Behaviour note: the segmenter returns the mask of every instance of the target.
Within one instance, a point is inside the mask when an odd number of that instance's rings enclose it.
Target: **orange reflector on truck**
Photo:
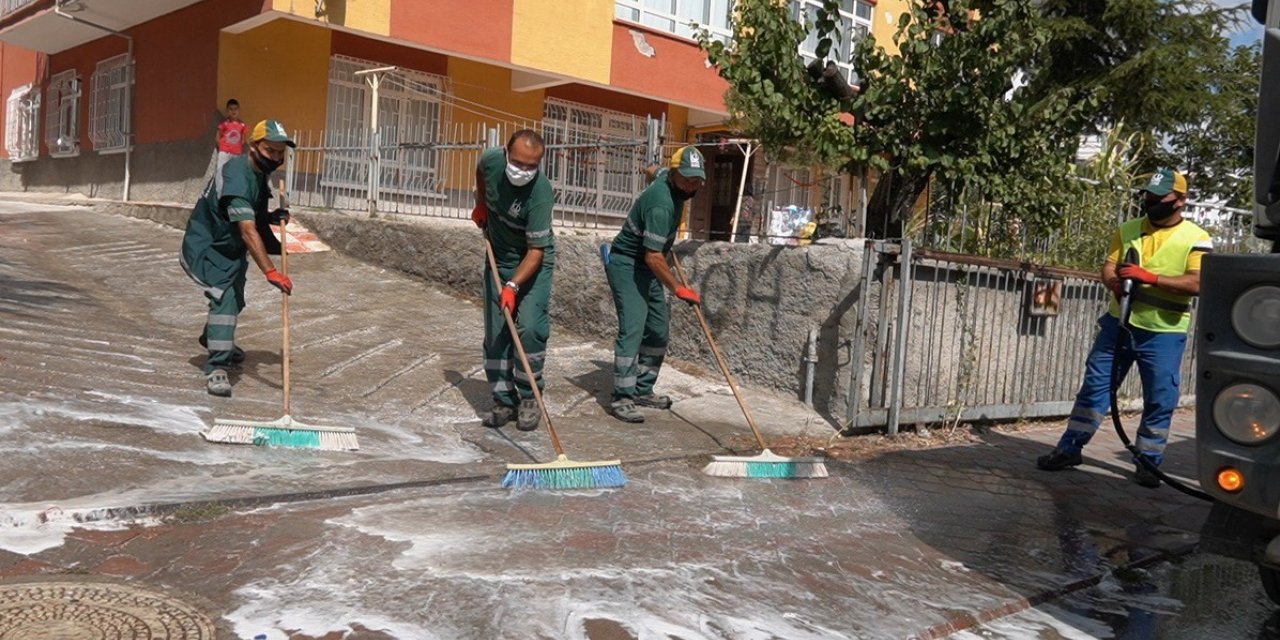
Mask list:
[[[1240,491],[1244,485],[1244,475],[1234,468],[1227,467],[1220,470],[1217,475],[1217,482],[1219,487],[1226,492],[1233,493]]]

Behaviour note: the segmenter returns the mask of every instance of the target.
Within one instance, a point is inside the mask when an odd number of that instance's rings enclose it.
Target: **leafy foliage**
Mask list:
[[[851,101],[832,97],[809,80],[797,48],[812,28],[820,34],[817,56],[826,57],[839,35],[835,30],[839,0],[825,0],[813,23],[800,25],[785,0],[738,0],[733,17],[734,40],[727,45],[701,33],[700,42],[731,88],[725,98],[738,128],[761,141],[776,157],[796,163],[816,163],[846,171],[870,167],[880,172],[868,207],[867,234],[893,238],[923,224],[914,206],[929,184],[961,185],[952,191],[998,204],[1002,234],[1050,231],[1063,226],[1063,213],[1079,194],[1064,186],[1080,135],[1101,124],[1128,122],[1149,162],[1163,137],[1180,123],[1200,123],[1204,118],[1205,89],[1211,84],[1213,52],[1224,48],[1221,29],[1230,19],[1207,0],[956,0],[913,3],[901,17],[891,48],[865,38],[854,50],[852,63],[869,85]],[[841,114],[853,114],[855,125],[842,123]],[[1228,170],[1213,168],[1214,175],[1228,175]]]

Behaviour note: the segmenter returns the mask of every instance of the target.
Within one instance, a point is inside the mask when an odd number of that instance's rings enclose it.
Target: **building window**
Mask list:
[[[726,42],[731,36],[729,21],[733,0],[618,0],[615,4],[615,16],[620,19],[651,27],[691,39],[700,28],[705,28],[716,38]]]
[[[90,105],[90,138],[94,149],[101,153],[124,151],[130,146],[130,121],[132,76],[130,60],[126,53],[99,62],[92,77],[91,84],[92,97]]]
[[[52,76],[46,92],[46,108],[45,143],[52,157],[66,157],[78,155],[79,150],[79,130],[78,123],[80,88],[80,80],[74,70],[67,70]]]
[[[543,134],[547,149],[544,159],[545,174],[557,188],[557,207],[567,210],[624,216],[628,213],[635,195],[644,189],[642,170],[645,165],[648,119],[642,117],[557,99],[547,99],[544,106]]]
[[[429,145],[442,142],[440,136],[450,94],[447,79],[441,76],[405,69],[397,69],[382,76],[378,94],[379,153],[381,161],[380,188],[383,193],[433,193],[439,191],[437,172],[440,152]],[[386,66],[381,63],[344,56],[332,56],[331,61],[327,104],[326,147],[332,150],[325,155],[324,184],[364,189],[368,183],[372,90],[364,76],[354,75],[358,71]]]
[[[827,57],[838,65],[844,73],[845,77],[851,81],[855,75],[851,60],[856,43],[870,33],[873,8],[870,3],[860,0],[841,0],[840,5],[838,28],[838,41],[832,42],[832,48]],[[797,20],[811,24],[815,21],[817,10],[822,7],[822,0],[791,0],[791,10]],[[816,31],[811,31],[806,40],[800,44],[800,52],[806,64],[815,59],[819,36]]]
[[[22,162],[36,159],[39,155],[38,122],[38,115],[40,103],[40,91],[33,89],[32,83],[13,89],[7,101],[6,113],[5,146],[11,162]]]

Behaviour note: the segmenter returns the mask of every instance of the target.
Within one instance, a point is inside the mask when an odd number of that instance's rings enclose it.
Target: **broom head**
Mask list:
[[[287,414],[274,421],[215,419],[213,426],[200,434],[206,441],[222,443],[344,451],[356,451],[359,447],[354,429],[345,427],[319,426],[306,424],[295,420]]]
[[[746,457],[730,456],[713,456],[712,461],[702,470],[706,475],[720,477],[781,478],[828,478],[828,471],[822,459],[814,457],[794,458],[779,456],[765,448],[760,455]]]
[[[626,485],[626,480],[620,465],[621,460],[584,462],[572,461],[562,454],[550,463],[534,464],[512,464],[507,466],[507,472],[502,481],[502,488],[569,489],[617,488]]]

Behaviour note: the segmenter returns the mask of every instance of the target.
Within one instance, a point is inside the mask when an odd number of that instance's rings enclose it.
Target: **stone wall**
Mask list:
[[[820,412],[836,423],[843,418],[849,339],[855,319],[853,311],[863,255],[862,242],[842,241],[805,247],[689,242],[677,244],[676,251],[695,288],[703,295],[705,315],[734,375],[744,381],[802,395],[804,386],[804,355],[808,331],[818,328],[820,336],[814,398]],[[481,235],[469,221],[426,219],[370,219],[362,215],[321,212],[297,212],[297,219],[337,250],[373,265],[406,273],[444,287],[461,296],[479,298],[484,259]],[[616,317],[598,246],[611,236],[558,229],[552,306],[553,346],[559,331],[569,331],[610,346],[616,334]],[[672,357],[701,364],[713,375],[717,372],[694,312],[686,305],[674,300],[669,352]],[[182,228],[189,212],[186,208],[143,205],[105,205],[106,210]],[[600,361],[613,362],[608,346],[602,346]]]

